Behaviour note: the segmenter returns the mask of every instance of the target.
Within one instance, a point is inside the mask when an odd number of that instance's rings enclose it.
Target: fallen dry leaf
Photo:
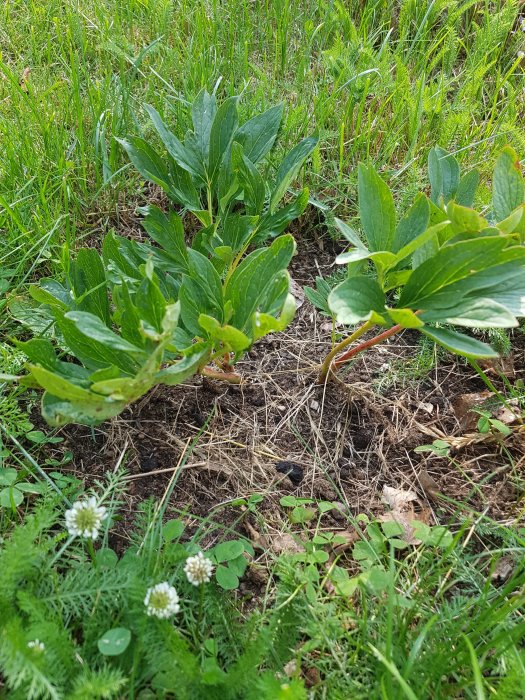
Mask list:
[[[441,495],[439,487],[436,481],[431,477],[426,469],[422,467],[419,472],[417,476],[419,483],[425,494],[429,499],[433,500],[437,500]]]
[[[413,522],[416,521],[428,524],[430,519],[430,510],[421,506],[416,495],[413,491],[394,488],[385,485],[383,489],[382,501],[392,509],[379,518],[384,522],[389,522],[393,521],[399,524],[404,530],[404,535],[403,539],[409,544],[417,545],[422,541],[414,536]],[[415,509],[415,504],[418,504],[418,510]]]
[[[299,553],[304,551],[304,547],[290,534],[283,533],[272,538],[269,546],[272,551],[277,554],[282,554]]]
[[[382,501],[394,511],[402,511],[406,510],[409,504],[414,501],[417,501],[417,496],[415,492],[391,487],[385,485],[383,488],[383,492]]]
[[[516,421],[519,414],[519,408],[516,400],[509,401],[509,405],[511,409],[516,409],[516,412],[498,403],[494,403],[494,394],[489,391],[484,391],[459,395],[453,400],[452,404],[455,415],[461,427],[465,431],[469,431],[476,430],[478,421],[480,416],[476,409],[480,409],[484,411],[490,412],[492,418],[499,420],[506,425],[510,425]]]

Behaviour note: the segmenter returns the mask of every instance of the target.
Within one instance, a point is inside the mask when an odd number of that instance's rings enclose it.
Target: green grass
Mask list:
[[[114,138],[131,133],[153,135],[142,105],[151,102],[183,135],[188,105],[204,85],[222,96],[242,93],[244,116],[284,100],[286,108],[282,145],[285,149],[317,128],[322,139],[305,176],[315,197],[350,219],[355,215],[357,162],[370,161],[381,169],[402,208],[426,180],[426,153],[436,143],[456,153],[465,166],[479,166],[486,186],[495,154],[507,141],[525,155],[525,65],[517,53],[525,50],[525,33],[520,30],[520,3],[515,1],[397,0],[221,0],[5,0],[0,6],[0,329],[0,373],[16,373],[20,360],[4,341],[17,330],[9,315],[4,294],[23,294],[30,280],[59,270],[64,251],[116,224],[120,212],[131,210],[147,196]],[[351,554],[345,564],[364,575],[374,566],[384,573],[360,580],[354,596],[330,592],[324,584],[326,569],[316,560],[290,563],[286,558],[272,563],[273,576],[256,617],[237,611],[224,620],[220,594],[213,620],[223,635],[225,665],[235,659],[242,633],[228,631],[231,620],[270,624],[275,608],[298,615],[297,635],[290,638],[298,668],[316,668],[320,679],[312,698],[495,698],[503,700],[524,698],[523,607],[523,532],[457,509],[453,543],[445,548],[420,545],[395,556],[389,542],[383,542],[366,565]],[[55,646],[72,664],[79,638],[95,641],[107,626],[120,624],[119,609],[84,619],[73,612],[37,619],[43,608],[26,605],[46,586],[55,586],[56,598],[78,567],[94,576],[82,550],[64,562],[60,575],[39,578],[38,567],[61,548],[56,535],[63,510],[47,495],[31,521],[27,502],[19,509],[0,508],[1,558],[10,537],[30,554],[31,573],[11,548],[9,566],[1,569],[3,602],[17,620],[12,623],[11,676],[20,671],[20,654],[27,654],[24,626],[72,637]],[[19,407],[17,392],[0,394],[0,462],[29,473],[37,463],[13,442],[28,429],[28,415]],[[394,369],[395,383],[417,380],[432,366],[433,356],[425,347],[412,365]],[[518,561],[508,582],[493,581],[490,568],[505,554]],[[100,669],[99,688],[122,688],[121,674]],[[140,566],[150,575],[156,571],[156,544],[150,542]],[[275,673],[286,654],[269,654],[264,666]],[[110,581],[111,575],[85,593],[91,603]],[[129,697],[144,687],[131,679]],[[480,204],[487,204],[488,189],[481,187]],[[48,670],[52,677],[57,658],[50,656]],[[38,459],[45,460],[45,445],[39,445]],[[24,684],[16,697],[30,697]],[[84,689],[95,680],[81,676]],[[58,482],[70,494],[72,484]],[[160,525],[150,513],[148,524]]]
[[[0,248],[0,266],[9,268],[14,289],[58,256],[58,245],[74,246],[80,237],[104,229],[116,207],[132,206],[137,199],[136,184],[113,137],[150,129],[141,109],[144,101],[154,103],[184,132],[183,107],[204,85],[225,94],[244,93],[243,106],[247,113],[284,99],[287,107],[284,146],[317,127],[323,140],[311,176],[314,194],[353,214],[355,169],[358,161],[370,159],[383,168],[402,193],[416,189],[428,149],[437,142],[458,153],[471,164],[491,162],[493,152],[508,140],[520,151],[525,150],[525,140],[517,119],[525,105],[523,69],[517,56],[525,41],[518,27],[517,2],[453,2],[449,0],[389,2],[278,1],[255,3],[239,0],[209,2],[156,0],[48,2],[5,2],[0,9],[0,177],[0,227],[5,231]],[[22,87],[18,84],[26,68],[32,71]]]

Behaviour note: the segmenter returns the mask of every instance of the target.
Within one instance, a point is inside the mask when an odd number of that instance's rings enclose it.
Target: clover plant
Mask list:
[[[517,317],[525,316],[525,187],[519,161],[515,152],[507,145],[498,158],[494,171],[492,208],[487,214],[481,215],[472,206],[479,177],[475,170],[461,177],[458,161],[440,147],[434,148],[429,154],[430,198],[420,193],[402,218],[397,219],[392,192],[372,167],[360,164],[358,175],[359,214],[364,238],[342,221],[337,220],[338,228],[352,246],[351,250],[339,256],[335,262],[348,265],[348,277],[333,289],[328,298],[328,305],[338,322],[351,325],[362,324],[348,337],[337,344],[325,359],[319,379],[325,379],[331,368],[335,369],[362,351],[406,328],[416,329],[454,353],[473,359],[494,357],[498,354],[487,344],[450,328],[454,326],[478,328],[506,328],[518,325]],[[341,355],[342,350],[375,326],[384,327],[384,331]]]
[[[286,191],[317,142],[316,136],[305,139],[282,160],[273,179],[263,178],[254,165],[266,157],[274,145],[282,115],[282,106],[275,107],[238,126],[237,98],[229,98],[217,109],[215,98],[203,90],[192,107],[193,128],[182,144],[166,127],[153,107],[147,108],[168,152],[163,159],[144,139],[130,138],[122,142],[138,171],[164,188],[172,200],[194,213],[203,225],[188,245],[182,216],[153,206],[142,208],[143,224],[153,243],[138,242],[111,232],[104,239],[101,253],[94,249],[82,248],[74,258],[66,258],[64,280],[45,279],[29,290],[56,331],[58,347],[73,359],[64,361],[49,338],[37,337],[18,344],[28,358],[28,375],[20,379],[24,385],[43,387],[42,412],[49,424],[62,425],[71,422],[96,424],[117,414],[157,384],[177,385],[198,372],[237,383],[241,378],[233,372],[233,365],[261,336],[284,329],[294,316],[295,302],[289,291],[290,280],[287,269],[296,247],[291,235],[280,235],[288,223],[302,212],[309,197],[306,189],[290,203],[278,209]],[[269,246],[260,247],[266,239],[273,239]]]

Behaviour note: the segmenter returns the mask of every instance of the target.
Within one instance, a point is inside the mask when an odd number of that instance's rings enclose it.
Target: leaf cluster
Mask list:
[[[294,316],[295,302],[289,290],[288,266],[296,247],[291,235],[280,235],[291,220],[303,212],[309,197],[305,189],[290,203],[279,209],[282,199],[317,142],[317,137],[306,138],[285,156],[271,181],[261,175],[255,166],[266,159],[275,144],[282,116],[282,106],[275,107],[239,125],[236,97],[225,100],[218,108],[214,96],[202,90],[192,107],[193,129],[181,143],[151,106],[147,109],[168,153],[163,158],[144,139],[132,138],[122,142],[131,159],[141,173],[164,188],[172,200],[194,214],[203,225],[188,245],[182,216],[153,206],[143,208],[143,225],[152,243],[139,242],[110,232],[104,240],[101,254],[93,248],[80,249],[75,258],[65,255],[63,280],[45,279],[29,289],[47,328],[54,327],[59,353],[48,336],[17,343],[29,360],[23,385],[43,387],[42,414],[55,427],[71,422],[96,424],[117,414],[157,384],[175,385],[215,364],[214,374],[236,382],[240,379],[232,373],[232,366],[261,336],[284,329]],[[59,349],[75,359],[64,362]]]
[[[462,333],[443,327],[450,325],[486,329],[518,326],[518,317],[525,315],[525,186],[517,154],[507,145],[498,158],[494,171],[492,209],[488,215],[482,215],[472,208],[479,177],[475,170],[461,176],[459,165],[455,157],[437,146],[429,153],[430,198],[420,193],[402,218],[397,219],[392,192],[372,166],[360,165],[358,176],[359,214],[364,238],[342,221],[337,221],[339,229],[353,248],[337,258],[337,262],[348,266],[348,278],[329,293],[328,305],[338,322],[352,325],[363,321],[389,328],[414,328],[451,351],[470,358],[493,357],[498,355],[490,346]]]

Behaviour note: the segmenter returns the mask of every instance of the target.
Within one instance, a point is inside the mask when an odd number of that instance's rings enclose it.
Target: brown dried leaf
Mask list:
[[[439,487],[436,481],[431,477],[426,469],[422,467],[418,474],[418,479],[421,486],[425,494],[429,499],[433,500],[437,500],[441,495]]]
[[[404,530],[404,534],[403,539],[409,544],[415,545],[420,544],[420,540],[414,536],[413,521],[419,521],[428,524],[430,520],[430,510],[421,506],[416,495],[413,491],[398,489],[384,485],[382,501],[390,506],[391,510],[380,517],[383,522],[389,522],[393,521],[399,524]],[[418,505],[418,510],[414,509],[416,504]]]
[[[304,548],[291,534],[283,533],[272,538],[269,545],[272,551],[277,554],[282,554],[299,553],[304,552]]]

